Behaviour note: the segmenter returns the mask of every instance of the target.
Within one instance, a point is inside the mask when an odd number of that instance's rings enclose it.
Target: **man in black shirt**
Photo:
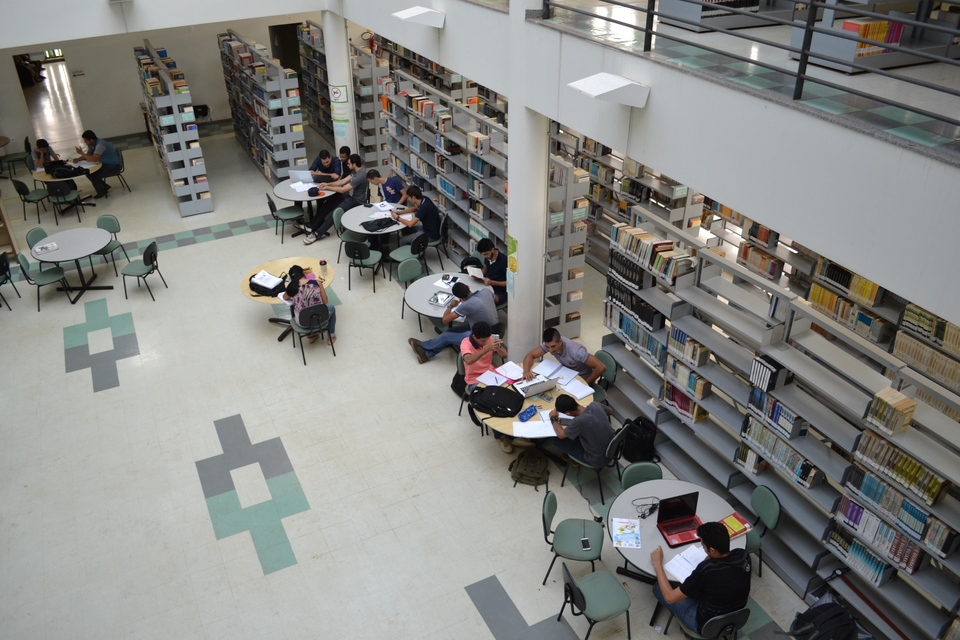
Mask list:
[[[670,584],[663,567],[663,549],[659,546],[650,554],[657,578],[653,591],[658,601],[691,630],[700,632],[705,622],[714,617],[738,610],[746,606],[750,590],[751,564],[749,556],[744,549],[730,550],[730,537],[725,525],[718,522],[708,522],[701,525],[696,531],[708,556],[679,587],[674,588]]]
[[[507,301],[507,272],[508,264],[506,255],[499,251],[490,239],[484,238],[477,243],[477,251],[483,255],[485,264],[482,268],[484,274],[483,283],[493,287],[496,304],[500,305]]]
[[[440,240],[441,220],[439,212],[436,206],[429,198],[422,194],[421,189],[415,185],[410,185],[406,191],[407,200],[411,204],[406,209],[390,212],[394,219],[413,231],[400,239],[400,245],[409,245],[422,234],[426,234],[429,240]],[[409,220],[399,217],[408,213],[414,213],[414,217]]]

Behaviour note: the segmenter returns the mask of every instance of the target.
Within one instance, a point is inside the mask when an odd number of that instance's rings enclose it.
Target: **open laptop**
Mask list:
[[[702,522],[696,514],[699,492],[693,492],[683,495],[661,499],[658,506],[658,529],[671,549],[680,546],[700,540],[695,532]]]
[[[289,170],[289,177],[292,182],[297,182],[310,183],[314,182],[314,176],[309,171],[295,170]]]
[[[522,395],[526,398],[548,391],[556,387],[559,378],[545,378],[540,376],[530,381],[518,381],[513,383],[514,388]]]

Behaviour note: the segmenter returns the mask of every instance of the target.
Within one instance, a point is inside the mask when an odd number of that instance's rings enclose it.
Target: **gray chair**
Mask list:
[[[591,384],[594,391],[594,401],[602,402],[607,404],[607,390],[610,384],[614,384],[617,376],[617,366],[613,356],[603,350],[599,350],[593,355],[605,365],[605,371],[598,380]]]
[[[408,283],[420,278],[423,274],[422,264],[414,258],[410,258],[400,263],[397,268],[397,272],[398,282],[402,283],[406,290]],[[403,320],[406,305],[405,300],[401,299],[401,317]],[[422,332],[422,315],[418,313],[418,321],[421,334]]]
[[[304,337],[319,333],[322,339],[323,332],[327,330],[329,322],[329,309],[326,304],[318,304],[302,309],[298,317],[291,317],[290,325],[295,334],[299,337],[300,347],[304,365],[306,366],[305,355],[303,344]],[[334,357],[336,357],[334,344],[330,344]]]
[[[751,495],[751,507],[758,516],[753,529],[747,534],[746,549],[748,553],[756,553],[758,557],[758,577],[762,577],[762,565],[763,559],[762,555],[761,540],[768,530],[775,530],[778,525],[781,512],[781,506],[775,493],[765,485],[758,485]],[[763,523],[763,532],[758,532],[758,526]]]
[[[621,469],[619,463],[628,429],[622,428],[615,433],[615,434],[608,445],[605,454],[607,460],[606,464],[599,466],[594,466],[573,456],[570,456],[571,460],[582,466],[596,471],[601,500],[601,504],[605,504],[603,488],[603,482],[601,478],[601,473],[604,468],[613,467],[617,468],[618,478],[622,480]],[[560,487],[564,486],[565,479],[571,464],[566,463]]]
[[[425,233],[421,233],[410,245],[403,245],[390,252],[389,259],[399,263],[412,258],[419,260],[423,264],[424,272],[429,272],[425,260],[425,253],[429,239]]]
[[[595,571],[595,561],[599,560],[601,556],[604,534],[603,525],[593,520],[579,519],[567,519],[560,522],[553,529],[553,523],[557,510],[557,499],[555,493],[551,491],[547,491],[542,504],[542,523],[544,539],[555,553],[542,584],[545,585],[557,558],[561,558],[591,563],[591,571]],[[590,539],[590,550],[584,550],[581,543],[582,538]]]
[[[582,615],[591,623],[584,640],[588,640],[593,627],[596,623],[612,619],[622,614],[626,614],[628,640],[631,636],[629,610],[631,603],[629,595],[617,577],[604,570],[594,572],[578,580],[573,577],[566,563],[562,563],[564,583],[564,602],[557,620],[561,619],[567,603],[571,603],[571,610],[574,616]]]
[[[126,277],[136,277],[139,289],[141,279],[149,292],[153,301],[155,300],[146,278],[151,274],[155,272],[159,274],[166,288],[169,288],[158,267],[157,255],[158,253],[157,244],[154,240],[144,251],[141,262],[130,263],[121,270],[123,281],[125,296],[126,300],[128,297],[126,283]]]
[[[295,206],[289,206],[278,210],[275,203],[268,193],[266,194],[267,200],[271,215],[275,221],[275,236],[279,231],[281,238],[281,245],[284,241],[285,224],[289,221],[292,222],[303,217],[303,210]]]
[[[685,637],[691,640],[736,640],[740,629],[744,627],[750,616],[750,608],[744,608],[726,614],[714,617],[706,621],[700,632],[691,629],[678,620],[681,630]],[[666,634],[669,629],[670,623],[675,617],[671,614],[663,633]]]
[[[44,200],[48,199],[50,195],[48,190],[44,189],[38,189],[30,190],[25,183],[18,180],[12,179],[16,191],[22,202],[24,219],[26,218],[26,203],[32,203],[36,206],[37,221],[40,225],[40,205],[46,211]],[[56,224],[60,224],[55,215]]]
[[[351,290],[351,276],[353,268],[357,268],[362,276],[363,268],[368,267],[373,270],[373,292],[377,291],[375,286],[377,272],[380,268],[382,261],[382,254],[378,251],[372,250],[365,244],[354,242],[346,242],[344,245],[345,253],[349,260],[348,267],[348,290]]]
[[[54,205],[55,210],[57,214],[62,215],[68,206],[74,206],[78,219],[81,223],[80,210],[85,207],[77,189],[70,189],[70,185],[63,181],[48,182],[48,190],[50,194],[50,200]]]
[[[339,264],[343,248],[346,242],[355,242],[367,244],[370,247],[367,235],[348,230],[343,227],[342,218],[345,213],[343,209],[338,207],[332,212],[333,220],[333,225],[340,240],[340,246],[338,249],[338,258],[337,263]]]
[[[30,271],[30,264],[25,254],[21,252],[18,255],[18,262],[23,276],[29,284],[37,285],[37,293],[38,313],[40,310],[40,288],[52,284],[61,283],[65,293],[69,301],[69,294],[66,290],[68,286],[65,280],[65,274],[63,268],[57,266],[49,268],[45,270],[39,270],[31,278]]]
[[[129,264],[131,260],[125,249],[118,239],[117,233],[121,230],[119,222],[115,216],[108,214],[98,216],[97,223],[97,227],[112,233],[112,239],[105,247],[94,254],[102,257],[105,262],[110,255],[114,267],[115,275],[118,275],[115,261],[114,252],[119,249],[123,252]]]
[[[6,251],[0,251],[0,286],[9,282],[13,287],[19,299],[21,296],[12,279],[12,273],[9,261],[9,257]],[[8,302],[0,291],[0,298],[7,306],[9,310],[13,311]]]
[[[27,247],[31,249],[48,236],[47,232],[40,227],[36,227],[29,230],[26,235]],[[40,263],[40,268],[42,271],[44,263]],[[54,266],[59,266],[60,263],[54,262]]]

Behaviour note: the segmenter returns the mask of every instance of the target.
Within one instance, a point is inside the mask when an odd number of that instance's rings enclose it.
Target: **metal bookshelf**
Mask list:
[[[369,50],[350,44],[355,96],[355,117],[357,128],[358,153],[366,165],[371,168],[389,164],[389,153],[387,146],[386,120],[383,114],[381,98],[383,94],[383,82],[390,77],[390,70],[386,59],[374,56]]]
[[[585,198],[589,188],[588,175],[560,157],[552,155],[550,159],[550,187],[548,196],[544,315],[545,328],[556,327],[566,338],[576,338],[580,332],[580,312],[582,301],[584,277],[583,270],[585,254],[587,202]]]
[[[333,146],[334,138],[327,71],[326,58],[322,28],[311,21],[307,21],[300,26],[298,33],[301,64],[302,84],[304,95],[303,103],[306,108],[307,121],[318,133]]]

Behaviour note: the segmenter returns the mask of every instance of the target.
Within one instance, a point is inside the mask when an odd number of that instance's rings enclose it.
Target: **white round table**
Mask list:
[[[482,280],[478,280],[468,275],[457,272],[431,274],[410,283],[404,294],[404,303],[412,310],[427,317],[442,318],[448,305],[438,306],[430,303],[429,300],[435,292],[441,292],[452,293],[451,289],[435,285],[445,275],[458,278],[458,281],[467,284],[471,291],[478,291],[484,289],[493,289],[489,285],[485,285]]]
[[[654,569],[649,554],[659,546],[663,548],[665,564],[685,549],[687,545],[674,548],[669,547],[657,527],[657,512],[644,519],[638,518],[637,506],[632,503],[635,499],[644,498],[639,504],[647,504],[651,501],[646,498],[668,498],[694,492],[699,492],[696,514],[702,522],[718,521],[735,511],[728,503],[714,493],[695,484],[674,480],[651,480],[630,487],[619,495],[610,507],[607,517],[607,532],[612,542],[611,518],[616,518],[639,519],[641,543],[641,549],[616,548],[622,557],[631,564],[647,574],[654,575]],[[731,541],[731,549],[745,548],[746,536],[743,535]],[[634,573],[619,566],[617,572],[626,575]],[[640,579],[648,579],[650,576],[641,576]]]
[[[308,191],[298,192],[291,187],[293,180],[289,178],[278,183],[274,188],[274,195],[280,199],[293,202],[311,202],[325,198],[334,194],[335,192],[331,190],[322,190],[322,184],[314,184],[317,188],[321,190],[318,196],[313,197],[309,196]]]
[[[31,248],[31,254],[37,261],[46,263],[74,261],[82,284],[78,287],[70,286],[57,290],[77,291],[77,296],[69,300],[74,305],[87,290],[112,290],[114,286],[91,286],[98,276],[91,267],[92,275],[89,281],[85,279],[80,262],[81,258],[88,257],[110,244],[111,235],[108,231],[98,228],[76,228],[78,229],[65,230],[46,237]],[[39,254],[37,248],[52,243],[57,243],[57,249]]]
[[[375,215],[381,213],[374,207],[369,207],[361,205],[350,209],[346,211],[341,219],[341,223],[344,228],[357,233],[369,235],[384,235],[401,231],[406,227],[402,223],[396,222],[392,225],[378,231],[368,231],[361,224],[367,221],[373,220]]]

